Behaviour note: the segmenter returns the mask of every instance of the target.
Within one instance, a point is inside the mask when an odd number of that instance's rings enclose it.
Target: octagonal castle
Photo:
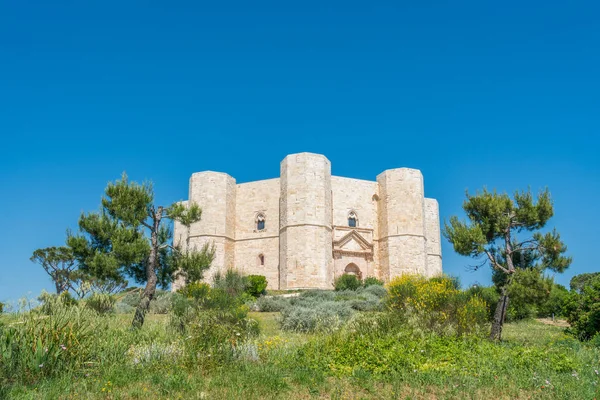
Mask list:
[[[200,249],[205,242],[213,242],[216,249],[215,259],[205,277],[209,280],[215,272],[233,268],[247,274],[265,275],[270,289],[322,288],[331,289],[336,278],[345,273],[355,274],[363,279],[370,276],[386,281],[404,273],[434,276],[442,273],[439,214],[437,200],[424,197],[423,177],[419,170],[404,168],[387,170],[378,175],[375,182],[331,175],[331,163],[325,156],[311,153],[289,154],[280,164],[280,178],[237,184],[234,178],[225,173],[207,171],[193,174],[190,179],[189,200],[198,203],[202,209],[202,219],[188,228],[175,223],[174,238],[176,243],[186,243],[189,234],[189,247]],[[184,282],[178,281],[173,284],[173,290],[177,290]]]

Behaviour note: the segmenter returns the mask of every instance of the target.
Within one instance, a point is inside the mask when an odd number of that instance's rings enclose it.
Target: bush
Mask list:
[[[120,302],[124,303],[135,309],[139,304],[141,300],[141,292],[142,290],[138,288],[134,288],[125,293],[126,294],[121,298]]]
[[[541,317],[566,316],[566,306],[569,296],[569,292],[564,286],[557,284],[553,284],[552,288],[550,292],[548,300],[544,302],[537,307],[537,316]]]
[[[596,336],[600,331],[600,276],[596,276],[588,281],[581,289],[581,293],[572,291],[567,301],[566,309],[568,315],[567,320],[571,326],[568,331],[581,340],[589,340]]]
[[[368,293],[373,295],[381,299],[383,299],[388,293],[385,287],[377,285],[371,285],[364,288],[363,293]]]
[[[85,300],[86,306],[97,312],[101,314],[105,314],[113,311],[115,300],[114,296],[104,293],[92,293],[92,295]]]
[[[229,295],[233,297],[238,297],[242,295],[245,291],[247,287],[248,283],[248,279],[236,270],[232,269],[228,269],[225,273],[217,272],[213,277],[213,287],[216,289],[220,289],[224,291]]]
[[[257,299],[260,296],[265,294],[268,283],[265,276],[259,275],[247,275],[247,281],[246,292]]]
[[[205,283],[191,283],[178,290],[178,294],[179,293],[188,298],[195,299],[199,301],[203,301],[207,299],[211,289],[209,285]]]
[[[416,328],[429,330],[439,333],[450,333],[461,335],[481,332],[483,325],[487,322],[489,315],[488,307],[485,301],[479,296],[470,296],[469,292],[460,291],[457,287],[456,281],[447,277],[437,277],[430,279],[413,275],[403,275],[392,280],[388,289],[388,305],[390,309],[409,321],[411,321]]]
[[[168,314],[171,309],[172,305],[172,299],[174,294],[169,292],[160,292],[150,303],[150,312],[154,314]]]
[[[361,286],[361,282],[359,278],[355,275],[349,274],[343,274],[335,280],[334,285],[336,291],[347,290],[356,290]]]
[[[315,332],[322,332],[333,331],[341,327],[355,312],[348,303],[331,301],[328,301],[310,305],[298,306],[284,308],[281,312],[280,321],[281,329],[289,331],[306,333]]]
[[[378,279],[375,277],[368,277],[363,281],[363,285],[365,288],[371,286],[375,285],[378,286],[383,286],[384,284],[384,282],[383,281]]]
[[[0,302],[0,314],[2,314],[4,310],[4,303]]]
[[[469,298],[476,296],[483,300],[486,304],[488,311],[487,321],[492,321],[494,316],[495,310],[496,307],[500,298],[499,294],[494,286],[486,287],[475,285],[465,291]]]
[[[289,301],[283,298],[273,297],[261,297],[256,300],[256,307],[258,311],[263,312],[280,312],[289,305]]]

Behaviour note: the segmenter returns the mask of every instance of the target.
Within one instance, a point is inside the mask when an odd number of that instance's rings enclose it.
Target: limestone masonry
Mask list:
[[[437,200],[424,197],[423,177],[419,170],[404,168],[386,170],[371,181],[332,176],[330,162],[325,156],[311,153],[289,154],[280,164],[280,178],[238,184],[229,174],[208,171],[195,173],[190,177],[189,200],[198,203],[202,209],[202,219],[188,229],[176,222],[174,234],[176,243],[185,243],[189,232],[189,248],[200,249],[205,242],[213,242],[216,249],[216,256],[211,268],[205,276],[208,280],[216,271],[234,268],[246,274],[265,275],[271,289],[318,288],[331,289],[336,278],[345,273],[355,274],[362,278],[373,276],[386,281],[404,273],[413,273],[429,276],[442,274],[442,266],[439,214]],[[183,283],[179,281],[174,283],[173,290],[177,290]]]

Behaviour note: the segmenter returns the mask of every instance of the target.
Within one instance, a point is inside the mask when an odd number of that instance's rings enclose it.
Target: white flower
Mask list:
[[[43,363],[39,365],[39,368],[42,368],[44,364]]]

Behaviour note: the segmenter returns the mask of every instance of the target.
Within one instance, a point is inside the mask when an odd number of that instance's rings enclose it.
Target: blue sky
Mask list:
[[[279,163],[286,154],[307,151],[325,154],[332,162],[333,174],[373,180],[384,169],[406,166],[423,170],[426,195],[439,199],[442,220],[460,212],[465,190],[474,191],[485,186],[503,191],[550,188],[555,204],[555,216],[549,223],[559,229],[575,261],[568,271],[555,279],[565,285],[574,274],[600,269],[596,260],[600,161],[598,156],[600,131],[600,4],[596,2],[533,1],[529,2],[396,2],[368,4],[364,2],[49,2],[5,1],[0,3],[0,169],[2,222],[0,232],[0,302],[53,288],[43,270],[28,260],[36,248],[63,244],[66,228],[75,228],[80,212],[97,209],[105,185],[126,170],[133,180],[153,179],[158,201],[165,204],[186,198],[190,173],[207,169],[228,172],[240,182],[279,176]],[[460,277],[464,285],[489,282],[489,269],[475,273],[465,270],[473,261],[454,254],[451,247],[443,241],[444,271]]]

